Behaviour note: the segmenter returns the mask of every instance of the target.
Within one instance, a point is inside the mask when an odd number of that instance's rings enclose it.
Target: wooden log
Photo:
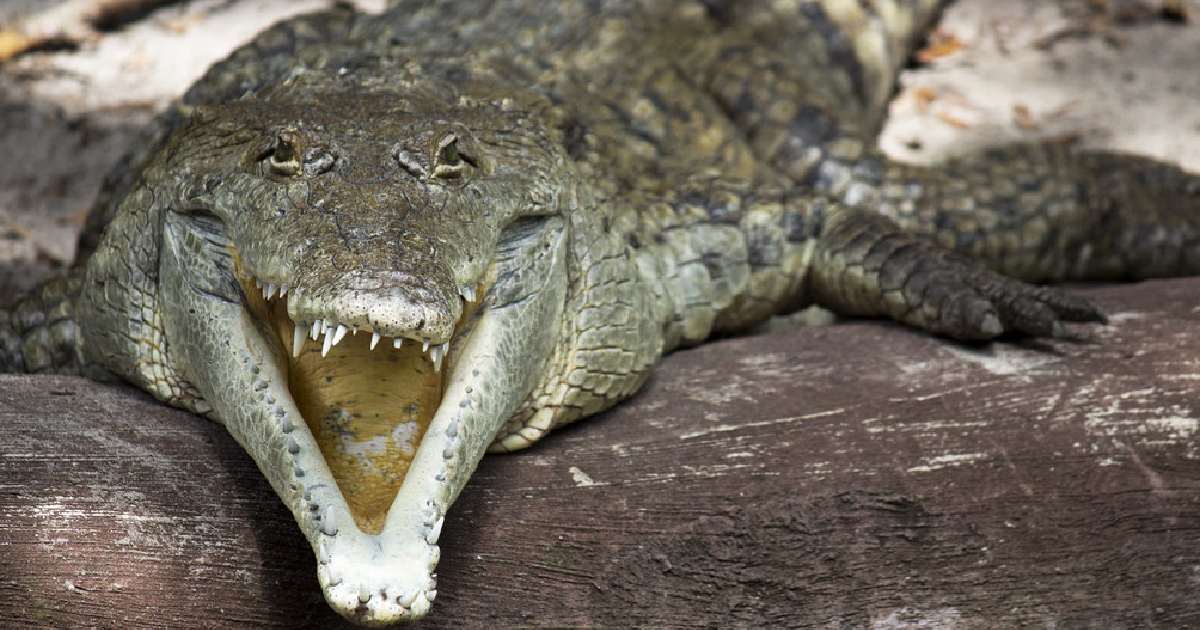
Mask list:
[[[522,454],[488,457],[445,522],[435,610],[422,626],[700,625],[750,627],[1200,627],[1200,408],[1200,278],[1082,289],[1106,308],[1114,321],[1082,342],[1008,343],[966,348],[882,322],[860,322],[721,341],[668,357],[644,392],[612,412],[560,431]],[[0,379],[0,627],[343,627],[320,597],[312,554],[287,513],[247,458],[218,425],[160,405],[138,391],[71,378],[9,376]]]

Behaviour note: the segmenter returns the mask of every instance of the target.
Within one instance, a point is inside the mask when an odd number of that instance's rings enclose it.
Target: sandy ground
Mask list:
[[[972,151],[986,145],[1046,138],[1078,137],[1086,145],[1152,155],[1200,172],[1200,6],[1200,2],[1188,1],[1189,24],[1175,24],[1147,14],[1126,25],[1091,24],[1099,28],[1111,26],[1114,30],[1064,38],[1064,34],[1088,25],[1088,17],[1078,15],[1081,2],[1033,0],[963,0],[950,7],[938,30],[962,45],[955,52],[936,59],[929,66],[905,72],[880,146],[897,158],[920,162]]]
[[[991,144],[1040,138],[1076,137],[1090,145],[1150,154],[1200,172],[1200,35],[1200,0],[1181,0],[1191,18],[1186,24],[1170,23],[1154,11],[1119,19],[1088,12],[1099,0],[961,0],[948,9],[926,64],[905,72],[880,144],[896,158],[925,162]],[[115,30],[88,38],[76,51],[30,53],[0,65],[0,155],[8,156],[0,170],[0,304],[70,262],[75,239],[105,173],[123,154],[147,120],[179,94],[212,63],[268,25],[287,16],[328,6],[333,0],[196,0],[174,3]],[[0,4],[0,26],[63,4],[63,0],[12,0]],[[1155,5],[1149,0],[1109,0],[1114,6]],[[357,6],[376,11],[384,0],[357,0]]]

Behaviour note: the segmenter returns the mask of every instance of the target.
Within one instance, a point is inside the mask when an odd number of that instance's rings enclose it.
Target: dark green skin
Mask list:
[[[894,10],[874,12],[851,0],[788,3],[759,1],[398,2],[382,17],[339,10],[282,22],[213,68],[156,127],[155,140],[112,178],[82,238],[77,273],[48,285],[0,318],[0,369],[122,377],[172,404],[221,420],[258,462],[318,552],[327,599],[342,613],[365,624],[382,624],[423,615],[433,595],[432,578],[417,576],[390,591],[422,593],[405,605],[337,558],[347,532],[311,516],[340,498],[309,493],[314,463],[291,451],[297,419],[262,362],[287,350],[251,329],[228,244],[257,278],[293,288],[288,309],[294,321],[321,319],[448,347],[451,359],[474,356],[464,340],[473,335],[493,350],[461,394],[469,411],[447,413],[446,454],[419,530],[421,565],[432,572],[439,520],[489,443],[493,451],[521,449],[556,427],[609,407],[637,390],[661,354],[717,333],[743,330],[773,314],[816,303],[843,314],[887,317],[955,339],[1064,335],[1065,323],[1104,321],[1088,301],[1031,283],[1200,273],[1200,178],[1154,160],[1046,144],[1006,147],[927,168],[894,163],[873,148],[899,67],[941,4],[932,0],[878,0]],[[479,322],[454,333],[474,286],[487,289]]]

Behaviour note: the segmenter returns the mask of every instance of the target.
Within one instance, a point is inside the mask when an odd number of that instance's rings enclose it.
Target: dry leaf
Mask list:
[[[938,119],[958,129],[967,129],[973,126],[969,122],[948,112],[940,111],[935,114]]]
[[[15,31],[0,31],[0,62],[4,61],[25,52],[33,43],[31,39],[23,34]]]
[[[1029,107],[1023,104],[1015,104],[1013,107],[1013,115],[1014,121],[1018,127],[1027,130],[1037,129],[1038,125]]]
[[[938,97],[938,93],[935,89],[925,86],[921,86],[911,90],[911,96],[915,103],[916,108],[919,112],[924,113],[928,112],[929,108]]]
[[[929,63],[937,59],[951,55],[965,47],[964,43],[958,37],[951,33],[938,29],[930,34],[929,43],[926,47],[916,53],[916,58],[922,63]]]

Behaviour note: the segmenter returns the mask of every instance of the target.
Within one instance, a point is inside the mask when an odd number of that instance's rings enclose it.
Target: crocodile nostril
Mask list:
[[[327,149],[321,148],[311,148],[305,151],[304,158],[303,169],[306,176],[311,177],[329,172],[335,165],[337,161],[337,157]]]
[[[426,179],[429,175],[428,170],[423,162],[419,159],[418,155],[410,151],[402,144],[397,144],[392,147],[392,157],[396,160],[400,167],[411,175],[420,179]]]

